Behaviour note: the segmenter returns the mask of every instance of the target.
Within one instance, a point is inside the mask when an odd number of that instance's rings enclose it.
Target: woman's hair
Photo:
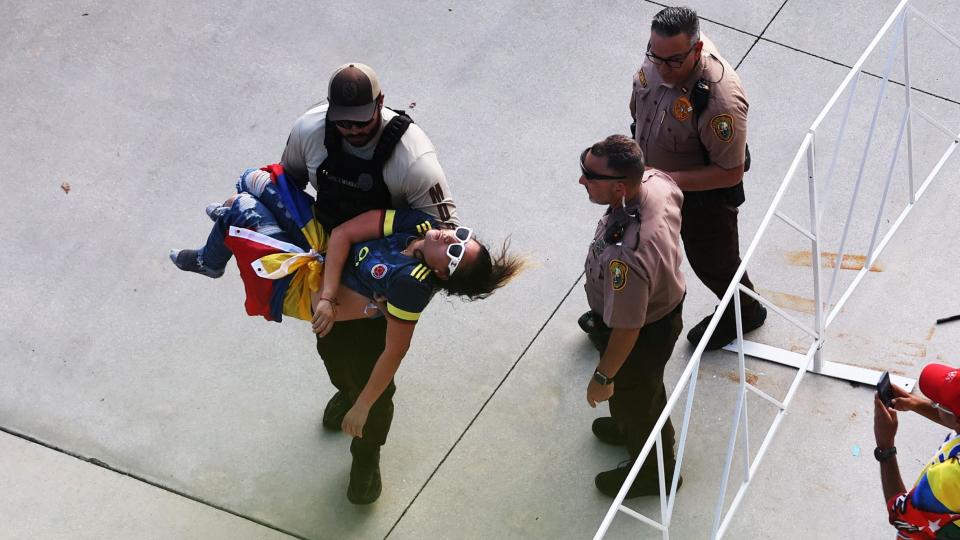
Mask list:
[[[485,245],[478,241],[479,250],[477,259],[471,265],[462,265],[446,280],[437,280],[438,286],[449,295],[456,295],[472,301],[486,298],[513,278],[524,268],[524,262],[522,258],[508,253],[509,243],[509,237],[503,244],[498,254],[493,257]]]

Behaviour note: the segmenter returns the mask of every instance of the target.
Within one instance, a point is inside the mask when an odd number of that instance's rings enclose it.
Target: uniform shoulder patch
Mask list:
[[[609,267],[612,287],[614,291],[618,291],[624,288],[627,281],[628,269],[625,263],[619,260],[615,259],[610,262]]]
[[[733,139],[735,132],[732,115],[726,114],[720,114],[711,119],[710,124],[714,132],[722,142],[729,142]]]
[[[638,73],[638,79],[644,89],[645,88],[649,85],[648,84],[643,69],[641,68]]]

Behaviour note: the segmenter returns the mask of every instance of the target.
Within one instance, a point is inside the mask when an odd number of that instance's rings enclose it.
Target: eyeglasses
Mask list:
[[[695,43],[691,45],[690,49],[679,58],[675,55],[669,59],[658,56],[651,52],[651,45],[648,41],[646,52],[646,57],[655,65],[665,64],[669,67],[673,69],[679,68],[684,63],[686,59],[696,46],[699,41],[699,36]]]
[[[353,129],[361,129],[371,124],[376,117],[376,114],[368,120],[364,121],[341,120],[333,122],[336,126],[346,130]]]
[[[452,275],[458,266],[465,253],[466,248],[466,244],[472,236],[472,229],[465,227],[457,227],[453,232],[458,242],[448,245],[446,253],[450,260],[448,264],[448,274]]]
[[[586,154],[590,151],[591,147],[589,147],[583,151],[580,157],[580,166],[583,176],[588,180],[617,180],[626,179],[626,176],[612,176],[596,173],[588,169],[585,164],[585,160]]]

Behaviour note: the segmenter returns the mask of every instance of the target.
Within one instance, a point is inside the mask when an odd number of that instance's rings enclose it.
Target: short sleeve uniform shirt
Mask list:
[[[659,76],[656,66],[647,59],[633,77],[633,97],[636,110],[635,116],[636,128],[635,138],[643,150],[648,165],[666,171],[686,170],[703,167],[705,148],[711,163],[728,170],[745,163],[748,104],[739,78],[731,65],[719,55],[712,41],[702,34],[703,45],[700,62],[694,69],[689,79],[682,85],[666,85]],[[710,95],[707,107],[695,119],[691,97],[692,90],[702,77],[710,84]]]
[[[585,262],[587,299],[591,310],[601,315],[605,324],[612,328],[641,328],[666,316],[682,301],[685,291],[685,280],[680,268],[682,258],[680,252],[680,211],[684,195],[669,176],[655,169],[648,169],[644,175],[641,192],[622,209],[609,209],[599,222]]]

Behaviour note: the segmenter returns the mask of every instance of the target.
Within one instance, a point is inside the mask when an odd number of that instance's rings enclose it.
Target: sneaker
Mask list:
[[[227,212],[228,208],[219,203],[214,202],[209,204],[205,209],[205,212],[210,219],[215,222],[224,214]]]
[[[625,438],[612,417],[602,417],[594,420],[592,426],[592,430],[595,436],[601,441],[605,443],[618,446],[622,446],[626,444]]]
[[[629,460],[619,464],[617,468],[599,473],[595,478],[595,485],[601,493],[610,497],[616,497],[630,471],[633,461]],[[657,474],[645,475],[641,470],[626,494],[626,499],[642,496],[660,495],[659,480]],[[665,481],[665,489],[669,491],[671,486],[673,465],[665,463],[665,473],[667,477]],[[682,485],[683,480],[681,475],[678,481],[677,492]]]
[[[206,267],[202,263],[197,250],[170,250],[169,256],[171,260],[179,269],[200,274],[215,279],[220,277],[224,274],[224,269],[217,270]]]
[[[337,391],[328,402],[324,411],[322,422],[323,428],[333,431],[341,431],[343,419],[345,415],[353,405],[344,393]]]
[[[382,490],[382,486],[379,465],[380,452],[378,447],[373,453],[353,453],[353,459],[350,474],[350,480],[347,492],[347,497],[350,502],[356,505],[364,505],[372,503],[378,499]]]
[[[737,336],[735,322],[732,317],[721,317],[719,322],[713,334],[707,343],[705,350],[715,350],[720,349],[735,340]],[[757,303],[752,315],[744,318],[743,323],[743,331],[744,335],[762,326],[767,315],[767,309],[761,304]],[[713,315],[709,315],[703,319],[688,332],[687,339],[693,346],[697,346],[702,338]]]

